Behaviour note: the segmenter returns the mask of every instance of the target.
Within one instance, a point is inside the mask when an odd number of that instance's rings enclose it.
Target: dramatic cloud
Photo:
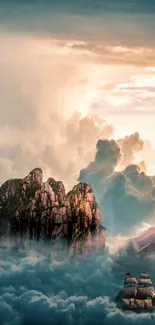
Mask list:
[[[154,179],[141,172],[147,170],[151,160],[151,147],[147,150],[146,167],[144,162],[145,158],[141,153],[147,142],[141,139],[148,137],[153,145],[154,121],[152,117],[154,113],[155,94],[154,89],[155,84],[153,59],[154,49],[146,46],[136,47],[132,44],[119,46],[110,42],[98,42],[80,35],[73,37],[69,35],[63,38],[61,33],[53,37],[38,31],[36,34],[28,34],[28,30],[21,28],[21,32],[4,32],[1,27],[0,34],[1,51],[0,68],[0,111],[1,115],[0,126],[0,179],[1,183],[8,178],[17,177],[23,177],[32,169],[37,166],[43,169],[45,178],[52,177],[63,181],[68,191],[76,182],[81,169],[79,180],[86,181],[92,184],[103,214],[104,224],[115,233],[125,233],[125,229],[131,230],[134,221],[136,227],[140,223],[154,214]],[[143,56],[148,59],[148,69],[142,60]],[[129,56],[133,58],[134,64],[128,65]],[[138,169],[131,164],[139,164]],[[90,116],[93,111],[97,115]],[[141,128],[142,136],[138,135]],[[116,126],[115,131],[111,123]],[[108,120],[107,124],[102,117]],[[139,66],[137,58],[141,61]]]
[[[119,145],[123,154],[123,157],[122,164],[124,167],[129,165],[130,164],[134,162],[135,156],[133,156],[143,149],[143,146],[144,142],[140,137],[139,133],[138,132],[134,132],[136,133],[129,135],[131,136],[126,136],[125,138],[118,140],[117,141],[117,142]]]
[[[95,150],[95,145],[98,139],[104,137],[110,137],[113,133],[113,127],[107,125],[103,119],[97,116],[87,116],[87,113],[91,99],[91,92],[95,85],[94,76],[98,73],[93,65],[84,60],[83,55],[75,51],[71,55],[68,61],[68,49],[57,41],[53,39],[37,39],[23,34],[15,36],[11,34],[6,34],[0,33],[0,41],[2,46],[0,66],[0,110],[1,114],[0,149],[0,176],[1,182],[10,177],[21,177],[27,174],[28,170],[38,166],[44,169],[45,177],[53,176],[63,181],[69,190],[75,183],[80,169],[93,158]]]
[[[92,158],[95,152],[94,145],[97,139],[104,137],[110,137],[113,132],[113,127],[106,124],[104,120],[96,116],[90,116],[82,118],[81,119],[80,114],[73,114],[73,117],[64,124],[64,126],[60,128],[60,132],[65,131],[61,134],[63,134],[61,143],[57,147],[56,144],[51,144],[47,145],[42,155],[44,158],[44,162],[48,165],[52,164],[52,172],[57,175],[60,179],[64,179],[65,175],[65,184],[72,184],[76,181],[79,171],[79,167],[82,168],[85,163]],[[59,132],[58,128],[59,124],[57,122],[57,132]]]
[[[101,209],[105,225],[111,233],[116,234],[122,233],[124,235],[131,235],[134,228],[140,226],[141,223],[147,220],[153,220],[155,212],[155,177],[148,176],[144,171],[145,167],[145,164],[141,162],[140,166],[133,164],[128,165],[126,168],[120,171],[116,171],[118,164],[118,169],[120,169],[119,162],[121,162],[121,156],[123,164],[133,160],[133,154],[141,149],[143,145],[143,141],[138,137],[140,136],[136,133],[117,142],[113,140],[99,140],[97,144],[97,152],[93,162],[92,162],[84,169],[80,171],[79,181],[86,181],[92,185]],[[120,147],[122,147],[122,157],[121,155],[121,151]]]
[[[139,124],[134,120],[126,129],[128,120],[124,125],[124,117],[128,112],[128,100],[132,106],[132,110],[138,111],[135,101],[135,92],[125,91],[122,87],[134,85],[136,87],[147,80],[147,87],[154,84],[154,79],[148,80],[147,75],[154,74],[154,70],[147,70],[142,67],[113,64],[99,63],[95,53],[100,43],[91,41],[91,45],[81,36],[76,38],[62,37],[61,32],[57,38],[38,33],[29,35],[26,31],[13,33],[5,32],[1,27],[0,36],[1,49],[0,72],[0,111],[1,115],[0,126],[0,181],[2,182],[11,177],[23,177],[36,166],[41,167],[44,171],[45,178],[52,176],[63,181],[68,190],[74,185],[81,169],[94,159],[96,141],[101,139],[114,137],[114,129],[111,124],[115,126],[116,116],[121,109],[123,120],[123,125],[116,124],[115,136],[119,139],[122,155],[122,167],[137,161],[136,155],[142,147],[142,141],[138,133],[122,138],[122,128],[124,128],[123,135],[129,134],[130,129],[136,124],[134,131],[142,125],[144,131],[143,123]],[[120,47],[111,45],[101,44],[100,54],[115,59],[114,56],[131,55],[131,53],[136,57],[141,50],[131,47]],[[141,101],[147,100],[147,106],[154,107],[154,97],[149,98],[141,95]],[[151,120],[146,132],[151,132]],[[111,119],[111,113],[115,109],[115,117]],[[92,107],[96,101],[97,106],[93,111]],[[115,162],[111,162],[111,173]],[[107,124],[102,118],[108,118]],[[101,106],[98,112],[98,105]]]
[[[71,36],[81,40],[81,37],[91,42],[93,38],[106,44],[116,44],[120,47],[121,44],[136,46],[138,45],[145,49],[147,47],[154,45],[155,13],[155,9],[154,0],[142,1],[139,7],[139,0],[130,1],[119,0],[116,5],[115,0],[103,1],[96,0],[74,1],[69,0],[65,2],[61,0],[55,1],[43,0],[38,0],[36,6],[36,2],[13,0],[8,0],[6,1],[1,1],[1,24],[4,28],[31,32],[51,34],[51,33]],[[132,61],[132,55],[127,58]],[[148,55],[147,60],[148,62],[149,57]]]
[[[152,146],[151,142],[147,140],[145,140],[144,143],[143,149],[140,153],[139,155],[140,159],[145,160],[146,167],[148,172],[150,173],[148,174],[153,174],[154,176],[155,172],[155,151],[154,146]]]
[[[134,219],[136,225],[154,212],[154,184],[152,178],[148,178],[139,171],[134,172],[141,177],[131,177],[128,169],[118,174],[114,171],[124,168],[129,164],[137,161],[137,154],[143,147],[143,142],[138,132],[134,133],[130,136],[120,137],[117,130],[115,131],[116,139],[111,139],[114,135],[114,128],[99,116],[89,116],[89,110],[94,98],[98,98],[98,92],[102,87],[106,89],[105,106],[109,107],[108,100],[111,95],[111,104],[120,105],[120,86],[125,77],[129,79],[135,70],[123,68],[98,65],[92,58],[91,63],[80,49],[72,49],[59,40],[47,37],[31,37],[25,34],[0,33],[0,39],[2,47],[0,65],[0,110],[1,114],[0,147],[0,176],[1,182],[13,177],[24,177],[32,169],[37,166],[43,168],[45,179],[50,176],[63,181],[68,191],[74,185],[81,169],[80,180],[88,182],[92,184],[103,214],[104,224],[112,230],[116,226],[115,232],[124,231],[126,221],[130,231]],[[146,78],[136,78],[135,85],[143,84]],[[119,90],[119,97],[112,98],[115,90]],[[155,79],[146,79],[149,84]],[[145,170],[145,166],[141,164],[141,169]],[[87,170],[83,170],[83,166],[88,166]],[[115,79],[119,69],[119,76]],[[147,188],[144,194],[143,187]],[[110,91],[109,85],[113,88]],[[126,101],[126,94],[124,100]]]
[[[124,325],[138,324],[142,325],[146,324],[153,325],[155,320],[154,315],[148,314],[125,314],[118,310],[113,302],[116,295],[123,282],[125,272],[127,270],[138,276],[144,266],[146,271],[146,261],[147,263],[147,270],[151,271],[154,281],[154,260],[143,259],[143,260],[136,258],[135,252],[132,247],[127,251],[123,250],[114,256],[106,254],[97,254],[81,258],[76,258],[76,262],[71,265],[66,255],[60,257],[55,251],[55,256],[49,255],[50,249],[42,247],[25,251],[14,252],[9,250],[3,241],[0,248],[0,297],[1,325],[18,325],[31,325],[35,323],[41,325],[54,323],[56,325],[61,324],[94,325],[98,324],[111,325],[118,323]]]
[[[155,207],[154,185],[155,187],[154,179],[143,172],[135,165],[129,165],[126,169],[121,172],[116,173],[109,179],[105,185],[105,190],[102,199],[102,203],[104,214],[106,219],[109,223],[109,228],[110,226],[115,233],[132,234],[133,228],[142,222],[153,219],[154,215]]]
[[[128,65],[134,66],[133,65],[141,67],[146,66],[150,66],[150,64],[154,65],[155,64],[154,53],[155,55],[154,48],[129,47],[121,46],[105,46],[107,45],[101,43],[101,41],[99,42],[87,42],[85,41],[81,42],[71,41],[73,42],[69,42],[65,45],[74,49],[83,50],[85,54],[89,60],[93,57],[96,61],[96,62],[105,64],[106,63],[114,65],[118,64],[125,65],[128,61]],[[132,87],[132,84],[127,87],[122,88],[122,90],[134,91],[138,90],[142,91],[143,90],[154,91],[154,87]],[[148,58],[149,56],[149,60],[148,62]]]
[[[101,190],[102,191],[104,185],[105,180],[108,176],[113,174],[115,170],[115,168],[120,160],[121,156],[121,151],[119,146],[116,142],[115,140],[109,140],[105,139],[103,140],[99,140],[96,145],[97,153],[96,153],[94,161],[89,164],[87,168],[81,170],[80,172],[79,181],[84,181],[88,183],[92,184],[94,190],[97,195],[98,197]]]

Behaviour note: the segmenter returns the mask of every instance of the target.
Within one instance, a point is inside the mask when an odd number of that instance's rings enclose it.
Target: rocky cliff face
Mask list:
[[[44,183],[42,169],[36,168],[29,173],[29,175],[22,179],[12,179],[5,182],[0,189],[0,237],[8,235],[8,236],[17,238],[20,240],[26,238],[33,240],[49,240],[56,245],[63,247],[69,247],[72,252],[83,252],[97,246],[104,247],[105,243],[104,227],[101,224],[101,217],[100,212],[90,185],[85,183],[79,183],[66,195],[63,183],[50,178]]]

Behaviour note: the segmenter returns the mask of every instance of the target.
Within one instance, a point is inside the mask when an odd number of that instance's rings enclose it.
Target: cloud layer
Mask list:
[[[139,45],[143,47],[147,45],[154,45],[154,30],[155,24],[154,22],[155,10],[154,0],[145,1],[141,1],[139,6],[139,0],[129,1],[118,0],[116,5],[115,0],[103,1],[96,0],[74,1],[67,0],[65,3],[61,0],[55,1],[44,0],[46,1],[38,0],[37,2],[13,0],[1,1],[1,2],[1,23],[4,28],[31,32],[63,34],[75,37],[85,37],[85,38],[102,40],[107,43],[107,42],[114,43],[119,45],[123,43],[127,45],[128,44]]]
[[[63,322],[63,324],[92,325],[98,324],[113,325],[118,322],[123,325],[136,324],[146,324],[153,325],[155,320],[154,315],[144,314],[124,314],[115,307],[113,301],[118,291],[122,284],[124,277],[125,267],[130,268],[131,272],[135,270],[135,262],[138,266],[137,271],[138,273],[146,261],[139,261],[135,259],[132,250],[132,258],[133,263],[128,264],[130,252],[123,251],[115,256],[104,254],[97,254],[80,259],[77,258],[75,263],[71,264],[66,257],[61,258],[56,254],[52,256],[46,248],[24,251],[14,252],[9,250],[7,245],[3,244],[0,248],[0,299],[1,325],[29,325],[35,323],[40,325],[53,323],[57,325]],[[147,265],[153,273],[154,270],[153,261],[150,260]],[[120,261],[124,263],[124,268],[120,274]]]

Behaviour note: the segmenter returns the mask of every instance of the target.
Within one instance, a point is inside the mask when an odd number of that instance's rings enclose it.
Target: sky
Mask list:
[[[108,142],[108,147],[117,152],[117,144],[121,149],[120,155],[116,155],[116,165],[112,163],[111,151],[108,151],[111,163],[110,173],[123,170],[132,163],[138,164],[148,177],[155,174],[155,142],[154,138],[155,88],[155,42],[154,38],[155,22],[155,4],[153,0],[144,1],[136,0],[119,0],[101,1],[97,0],[73,1],[0,1],[0,154],[0,182],[3,183],[6,179],[14,177],[23,177],[29,173],[31,169],[38,166],[43,169],[45,180],[51,176],[64,182],[67,192],[80,180],[81,171],[94,161],[97,150],[98,140],[106,138],[109,142],[113,138],[118,144]],[[132,192],[138,194],[138,202],[145,201],[150,202],[150,198],[144,200],[142,187],[140,192],[139,185],[132,184]],[[149,180],[151,195],[151,201],[154,182]],[[103,163],[109,164],[106,150]],[[147,214],[153,213],[151,204],[151,213],[147,208],[142,210]],[[97,195],[96,181],[92,184]],[[113,181],[118,182],[114,174],[114,179],[110,184],[114,187]],[[91,179],[86,177],[81,180]],[[126,172],[123,172],[127,180]]]

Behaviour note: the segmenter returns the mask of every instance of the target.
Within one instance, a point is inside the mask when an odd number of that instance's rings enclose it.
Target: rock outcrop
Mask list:
[[[136,245],[138,250],[139,249],[140,249],[145,246],[151,243],[155,242],[155,227],[149,227],[148,229],[138,235],[138,236],[131,239]]]
[[[138,254],[138,255],[142,256],[155,255],[155,227],[149,227],[149,228],[136,237],[130,239],[130,240],[134,245],[135,248]]]
[[[9,236],[21,240],[25,238],[33,240],[49,240],[55,245],[66,247],[67,246],[72,252],[84,252],[97,246],[104,247],[105,243],[104,227],[101,224],[101,217],[98,205],[97,204],[91,186],[85,183],[79,183],[66,195],[63,183],[50,178],[45,182],[43,182],[43,173],[40,168],[36,168],[29,173],[29,175],[22,179],[12,179],[5,182],[0,188],[0,237]]]

